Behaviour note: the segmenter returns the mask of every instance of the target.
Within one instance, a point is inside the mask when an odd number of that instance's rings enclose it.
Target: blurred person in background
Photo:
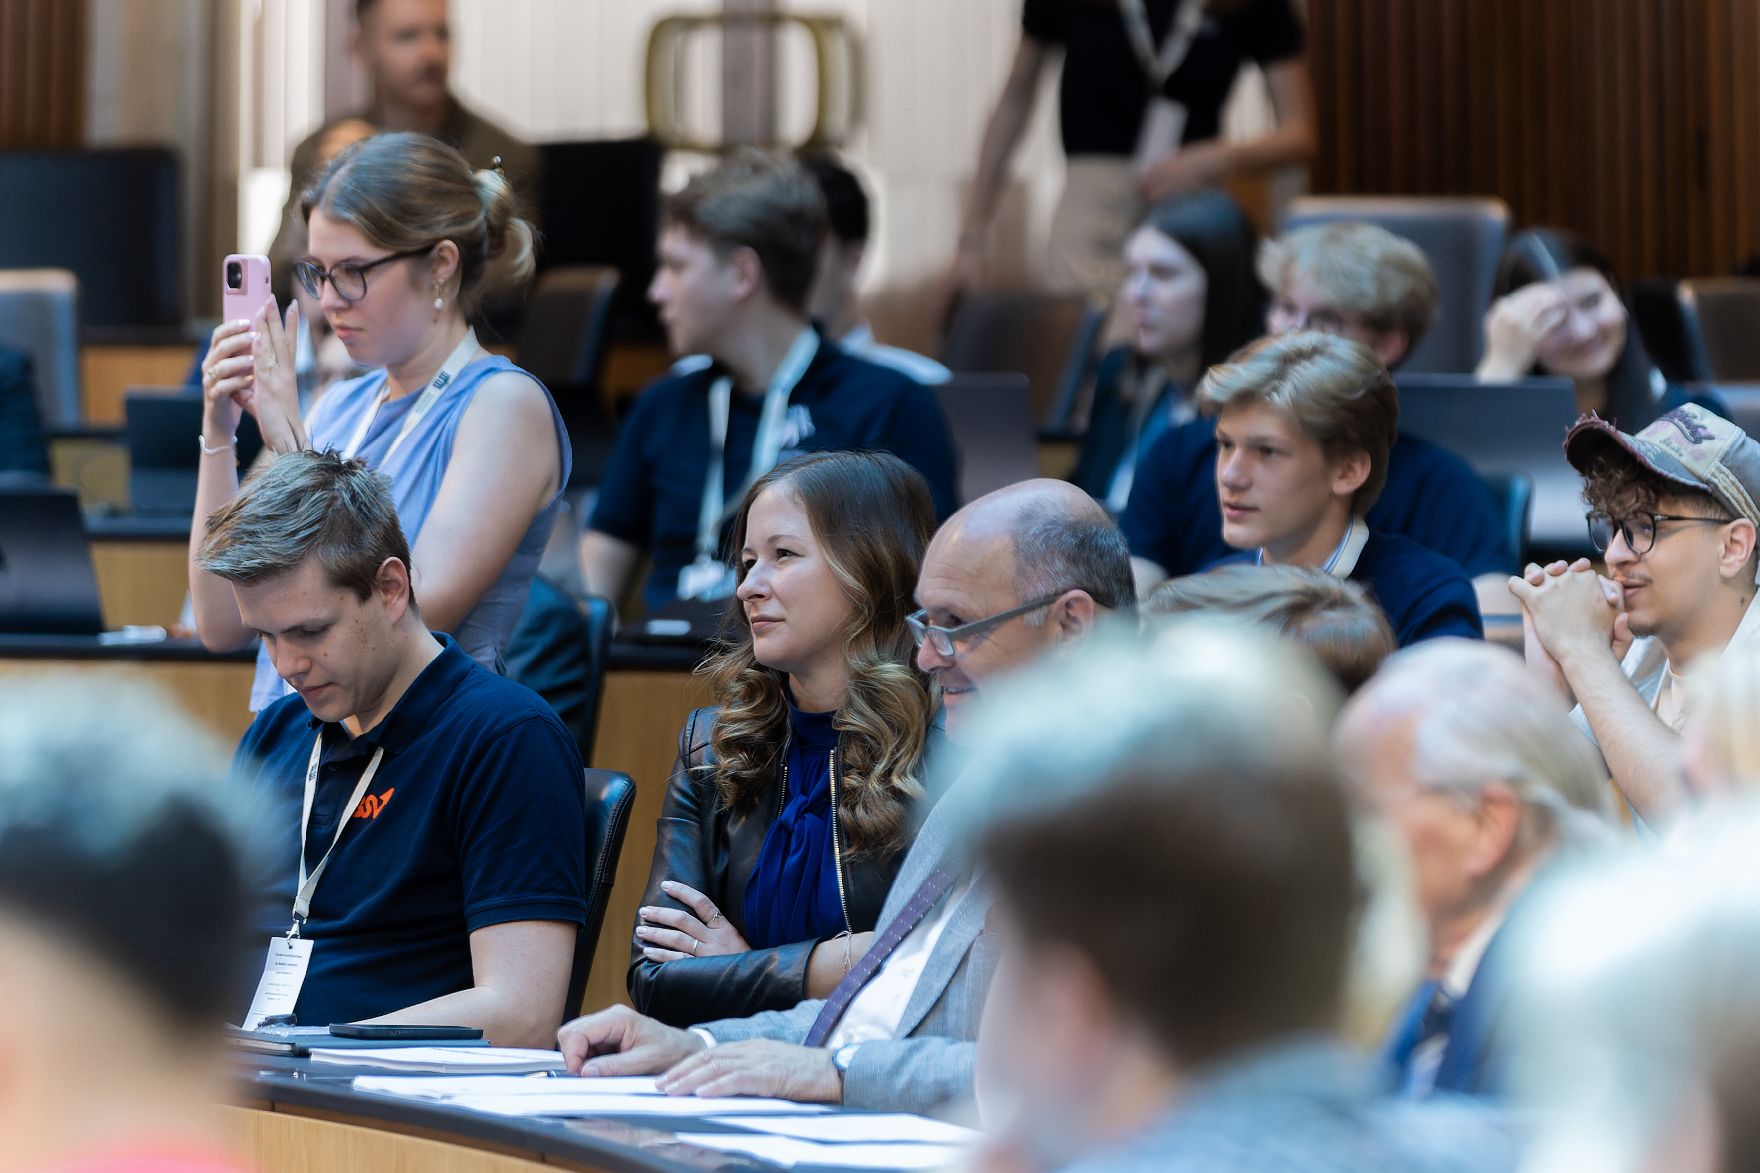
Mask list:
[[[0,941],[0,1170],[67,1173],[176,1170],[180,1173],[227,1173],[244,1168],[227,1150],[234,1130],[221,1107],[229,1093],[221,1030],[246,964],[244,813],[228,805],[223,751],[191,720],[140,687],[82,679],[0,683]]]
[[[1512,1021],[1530,1045],[1514,1072],[1514,1105],[1539,1125],[1523,1169],[1529,1173],[1739,1173],[1760,1168],[1760,919],[1760,810],[1747,800],[1692,819],[1691,850],[1654,846],[1583,866],[1551,887],[1518,937],[1519,976]]]
[[[1689,397],[1683,389],[1666,382],[1645,351],[1620,292],[1620,282],[1607,256],[1586,238],[1564,229],[1541,227],[1518,232],[1505,246],[1493,284],[1493,301],[1485,316],[1485,349],[1476,372],[1481,380],[1499,382],[1543,374],[1572,380],[1580,412],[1596,414],[1634,433],[1667,411],[1691,402],[1722,415],[1728,410],[1715,395]]]
[[[1396,654],[1346,708],[1337,733],[1339,759],[1370,807],[1398,832],[1409,850],[1419,906],[1430,932],[1426,976],[1394,1023],[1383,1051],[1404,1095],[1420,1099],[1438,1092],[1487,1095],[1505,1089],[1509,1064],[1525,1042],[1507,1029],[1513,925],[1538,879],[1558,859],[1605,836],[1610,797],[1588,747],[1573,731],[1564,702],[1507,650],[1473,641],[1447,639]]]
[[[1078,462],[1069,479],[1118,514],[1128,499],[1139,459],[1166,430],[1197,417],[1192,393],[1201,374],[1259,334],[1264,298],[1251,269],[1258,236],[1243,211],[1230,197],[1213,189],[1175,196],[1154,206],[1123,244],[1125,274],[1120,293],[1122,316],[1131,331],[1130,339],[1101,358]]]
[[[453,44],[448,0],[354,0],[355,24],[350,43],[351,55],[368,76],[372,96],[367,107],[324,123],[298,144],[290,160],[291,185],[271,252],[277,297],[285,304],[294,289],[286,266],[302,257],[300,204],[302,194],[323,171],[326,150],[333,156],[346,142],[348,124],[363,124],[387,132],[412,132],[434,138],[460,151],[473,169],[490,169],[498,160],[519,196],[521,215],[535,224],[543,158],[538,150],[466,106],[448,87]]]
[[[1510,1168],[1509,1145],[1488,1114],[1465,1105],[1395,1105],[1387,1100],[1376,1070],[1337,1038],[1361,897],[1347,796],[1327,762],[1326,737],[1338,692],[1308,657],[1259,633],[1216,630],[1190,621],[1170,625],[1150,647],[1133,638],[1095,642],[1072,660],[1025,676],[974,723],[967,773],[981,869],[999,891],[995,920],[1003,951],[980,1037],[980,1101],[996,1147],[980,1167],[1017,1170],[1423,1171]]]
[[[1159,620],[1193,614],[1230,618],[1283,636],[1313,653],[1347,695],[1359,690],[1397,646],[1384,614],[1360,585],[1334,576],[1318,568],[1281,565],[1256,567],[1235,565],[1174,579],[1160,586],[1139,608],[1146,624],[1155,626]]]

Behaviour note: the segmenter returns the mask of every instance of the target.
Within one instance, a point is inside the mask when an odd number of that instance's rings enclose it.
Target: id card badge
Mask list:
[[[1183,104],[1161,95],[1150,100],[1146,108],[1133,160],[1133,167],[1138,174],[1142,174],[1158,162],[1178,149],[1182,141],[1187,112]]]
[[[733,594],[736,586],[734,573],[731,567],[717,560],[700,557],[680,570],[678,581],[678,594],[682,599],[699,600],[713,600],[727,598]]]
[[[265,1018],[292,1015],[309,967],[314,942],[310,939],[278,935],[270,939],[263,972],[251,1004],[242,1024],[247,1031],[259,1029]]]

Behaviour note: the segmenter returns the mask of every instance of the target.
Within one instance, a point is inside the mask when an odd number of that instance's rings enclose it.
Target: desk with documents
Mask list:
[[[240,1056],[233,1063],[238,1076],[234,1113],[241,1125],[246,1157],[265,1173],[283,1173],[320,1168],[440,1168],[452,1173],[513,1173],[547,1167],[603,1173],[678,1173],[686,1171],[775,1168],[742,1155],[716,1151],[678,1139],[685,1134],[738,1134],[741,1129],[705,1116],[638,1117],[609,1114],[587,1117],[503,1116],[446,1103],[381,1095],[354,1089],[353,1075],[370,1073],[304,1059]]]

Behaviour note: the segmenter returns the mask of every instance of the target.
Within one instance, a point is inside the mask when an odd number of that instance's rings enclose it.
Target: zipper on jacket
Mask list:
[[[847,904],[838,815],[837,751],[834,746],[829,756],[831,811],[831,828],[833,837],[834,861],[841,910],[846,932],[853,935],[853,928]]]

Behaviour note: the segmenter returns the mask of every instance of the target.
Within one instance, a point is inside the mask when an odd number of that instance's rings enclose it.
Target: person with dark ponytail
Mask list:
[[[400,523],[412,542],[416,584],[430,628],[451,633],[466,653],[489,668],[497,668],[554,522],[572,459],[566,431],[548,392],[534,376],[481,348],[470,322],[485,296],[522,288],[533,271],[533,233],[504,174],[494,166],[476,171],[458,151],[422,134],[375,135],[342,151],[301,199],[310,250],[293,269],[355,362],[373,373],[334,385],[302,420],[293,373],[299,306],[217,326],[203,373],[205,411],[190,576],[198,636],[212,650],[238,648],[250,640],[228,586],[193,562],[208,516],[239,492],[232,442],[242,411],[252,413],[272,453],[335,450],[390,475]],[[259,709],[287,693],[266,642],[260,653],[251,707]],[[297,655],[297,632],[280,634],[276,656]]]

